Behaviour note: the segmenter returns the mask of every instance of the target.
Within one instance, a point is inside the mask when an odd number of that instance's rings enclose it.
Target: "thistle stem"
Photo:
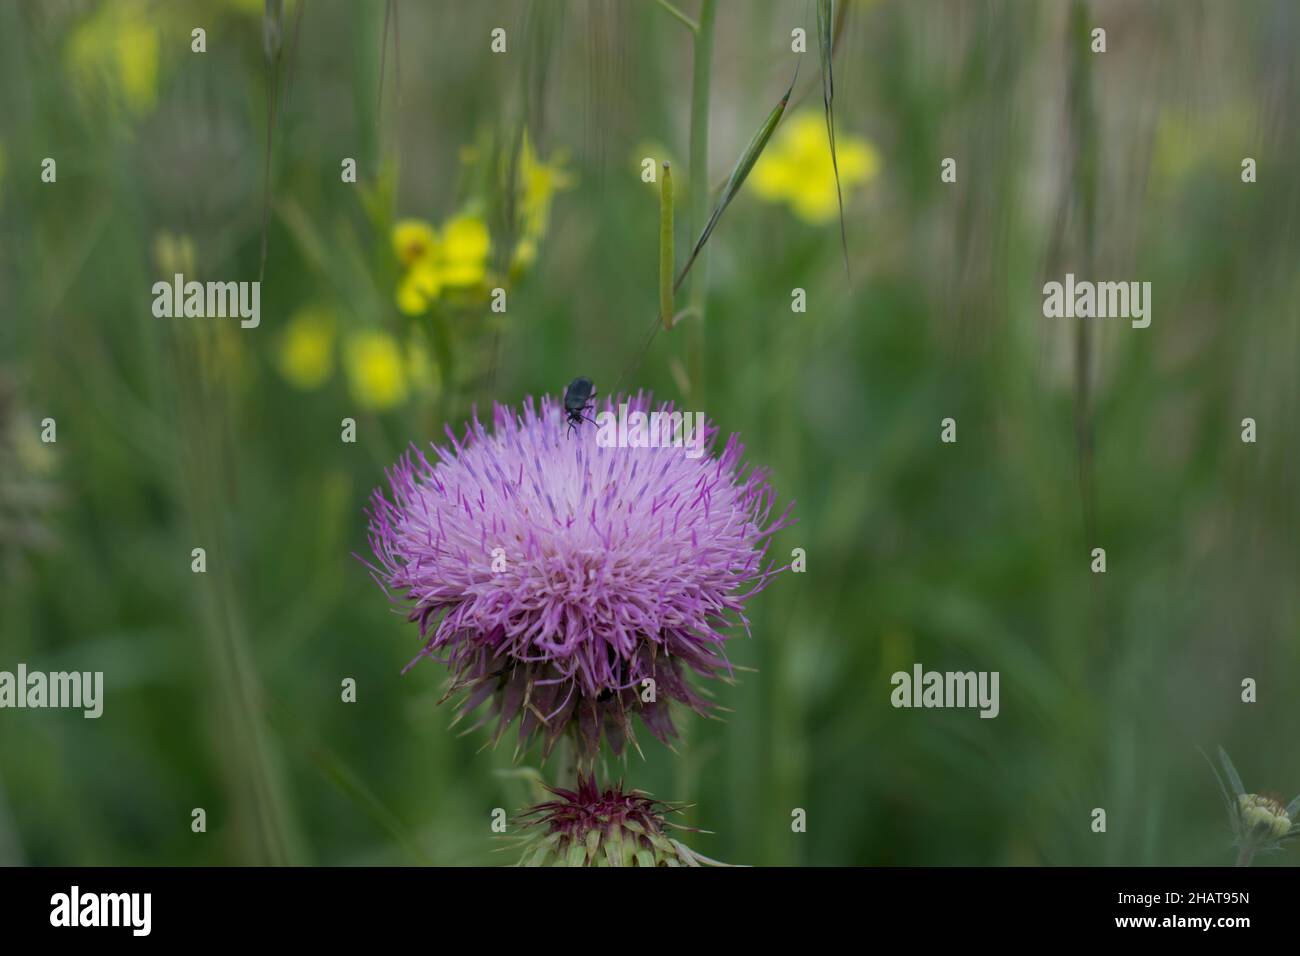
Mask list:
[[[1240,848],[1235,864],[1238,867],[1250,867],[1255,851],[1253,847],[1246,845]]]
[[[688,236],[699,236],[709,215],[708,141],[713,41],[717,0],[701,0],[698,25],[694,37],[692,91],[690,115]],[[687,329],[687,371],[693,399],[701,408],[705,400],[702,361],[704,349],[704,299],[707,286],[708,265],[707,250],[702,250],[690,276],[688,309],[693,318]],[[689,729],[689,725],[682,728],[678,748],[678,792],[684,796],[694,793],[694,776]]]
[[[571,726],[565,731],[562,739],[557,743],[558,755],[558,785],[566,788],[577,789],[581,769],[576,728]]]
[[[699,235],[709,214],[708,145],[712,52],[717,0],[702,0],[698,28],[695,32],[690,125],[690,160],[689,179],[690,197],[689,236]],[[707,251],[702,251],[691,278],[689,303],[695,310],[696,321],[688,329],[688,372],[697,403],[703,401],[702,369],[704,302],[707,279]]]
[[[673,324],[674,306],[673,281],[674,253],[673,218],[673,188],[670,165],[666,160],[662,165],[660,205],[660,252],[659,277],[660,315],[665,331],[670,330]]]

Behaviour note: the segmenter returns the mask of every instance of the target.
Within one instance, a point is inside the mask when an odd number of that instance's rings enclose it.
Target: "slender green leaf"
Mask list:
[[[698,33],[699,29],[699,24],[667,0],[656,0],[659,6],[665,10],[683,25],[694,33]]]
[[[1213,773],[1221,795],[1225,810],[1228,815],[1230,824],[1234,832],[1234,836],[1238,834],[1238,825],[1239,813],[1236,805],[1229,795],[1222,778],[1210,758],[1198,746],[1198,750],[1206,761]]]
[[[725,210],[740,189],[783,115],[798,76],[797,66],[794,76],[780,101],[773,109],[745,149],[720,193],[718,201],[683,267],[669,291],[676,294]],[[665,319],[663,297],[661,292],[660,309],[642,344],[619,377],[612,392],[616,393],[630,372],[638,365],[654,340],[660,328],[670,330],[679,317],[669,316]],[[698,187],[694,181],[691,185],[692,193]],[[696,172],[696,182],[702,173]]]
[[[1232,787],[1234,795],[1239,798],[1246,793],[1240,777],[1236,769],[1226,751],[1222,747],[1218,747],[1218,752],[1225,774]]]
[[[269,63],[279,58],[281,48],[283,40],[283,0],[264,0],[263,29],[264,51]]]
[[[382,111],[383,95],[385,81],[388,46],[388,39],[390,32],[390,22],[394,16],[395,8],[394,0],[387,0],[385,7],[385,14],[383,24],[383,32],[381,42],[381,52],[376,113],[377,117]],[[394,43],[395,47],[397,43],[395,39]]]
[[[674,284],[674,292],[679,288],[727,207],[737,194],[781,119],[789,100],[798,72],[796,67],[795,75],[780,101],[771,111],[763,124],[751,139],[721,191],[719,199]],[[692,184],[692,189],[698,188],[698,184]]]
[[[268,246],[268,237],[271,208],[273,202],[271,181],[273,144],[279,98],[280,57],[283,33],[283,9],[282,0],[266,0],[264,9],[263,24],[264,51],[267,65],[267,108],[266,141],[264,153],[264,189],[260,249],[259,282],[264,281]]]
[[[842,192],[838,164],[833,104],[834,94],[833,69],[833,46],[834,0],[817,0],[817,26],[825,118],[836,186],[841,242],[846,274],[850,273]]]

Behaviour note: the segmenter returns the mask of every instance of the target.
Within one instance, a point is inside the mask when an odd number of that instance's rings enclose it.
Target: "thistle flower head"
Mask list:
[[[1291,828],[1292,821],[1280,799],[1271,794],[1241,794],[1238,798],[1239,811],[1244,831],[1253,839],[1264,842],[1271,842],[1285,835]]]
[[[1300,810],[1300,795],[1285,807],[1280,798],[1270,794],[1246,793],[1239,774],[1227,753],[1220,746],[1218,754],[1223,773],[1223,777],[1206,756],[1219,785],[1234,837],[1234,843],[1240,849],[1238,865],[1248,865],[1256,852],[1279,849],[1283,842],[1300,837],[1300,827],[1292,825]]]
[[[686,676],[723,677],[730,671],[723,650],[729,624],[748,626],[744,604],[780,570],[763,562],[768,540],[789,514],[770,520],[774,496],[763,472],[742,464],[743,447],[734,435],[717,451],[717,427],[705,424],[705,454],[693,458],[681,447],[605,447],[590,424],[570,432],[562,405],[548,396],[537,405],[530,398],[519,411],[497,405],[491,433],[475,417],[460,437],[447,428],[450,447],[435,447],[435,461],[413,448],[388,471],[390,497],[377,489],[368,510],[374,576],[419,626],[425,655],[441,659],[452,669],[451,693],[463,692],[460,717],[491,701],[480,723],[496,718],[497,739],[517,718],[522,746],[540,736],[546,754],[571,726],[584,756],[594,755],[603,736],[618,755],[631,733],[630,716],[636,713],[656,737],[665,741],[675,733],[666,704],[675,699],[704,714],[710,707]],[[638,395],[628,402],[633,412],[650,409],[649,397]]]
[[[641,867],[718,865],[714,861],[695,853],[679,841],[668,836],[666,815],[679,809],[660,802],[639,791],[623,791],[620,785],[600,792],[593,778],[580,778],[576,791],[548,787],[558,799],[537,805],[522,814],[523,823],[532,832],[523,840],[521,866],[636,866]]]

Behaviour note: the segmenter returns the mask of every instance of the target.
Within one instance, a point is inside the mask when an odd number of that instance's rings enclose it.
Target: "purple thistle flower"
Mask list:
[[[763,471],[742,464],[743,447],[734,434],[715,456],[717,426],[705,425],[704,454],[692,459],[682,447],[601,447],[590,424],[568,436],[563,406],[547,396],[537,408],[530,397],[519,412],[497,404],[491,433],[475,418],[459,439],[448,427],[449,448],[435,446],[436,464],[413,447],[387,472],[392,500],[377,488],[368,509],[370,545],[379,564],[371,572],[394,600],[409,607],[425,645],[420,655],[441,659],[453,671],[448,696],[464,691],[457,720],[492,700],[477,727],[496,716],[495,742],[517,717],[521,747],[540,736],[546,756],[566,729],[574,728],[582,755],[594,757],[603,735],[618,755],[633,732],[628,719],[635,712],[661,742],[676,735],[667,704],[675,699],[704,714],[711,707],[686,679],[690,670],[703,677],[729,676],[724,630],[737,622],[749,630],[743,605],[783,568],[762,565],[770,536],[788,523],[789,510],[770,522],[774,495]],[[628,402],[632,412],[650,409],[650,397],[639,394]]]

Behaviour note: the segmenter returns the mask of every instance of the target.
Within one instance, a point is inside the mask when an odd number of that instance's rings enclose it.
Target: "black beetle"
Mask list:
[[[582,377],[577,377],[569,384],[565,390],[563,398],[564,409],[566,414],[570,432],[584,421],[595,423],[592,419],[586,417],[583,413],[594,407],[594,399],[597,394],[593,382],[589,379]]]

